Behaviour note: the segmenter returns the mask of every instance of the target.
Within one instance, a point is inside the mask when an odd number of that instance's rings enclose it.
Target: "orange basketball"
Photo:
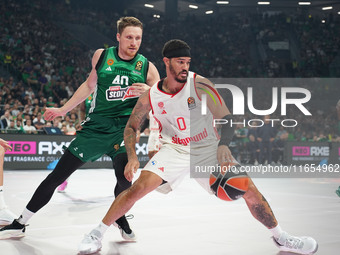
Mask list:
[[[225,162],[221,167],[220,171],[213,172],[211,173],[209,181],[211,189],[212,189],[217,197],[223,200],[228,201],[232,201],[236,200],[240,198],[245,194],[248,189],[249,180],[248,176],[246,172],[242,172],[239,170],[240,166],[238,163],[229,163]]]

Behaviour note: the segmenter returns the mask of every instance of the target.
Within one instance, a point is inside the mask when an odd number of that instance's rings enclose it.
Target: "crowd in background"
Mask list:
[[[192,70],[207,77],[271,78],[280,77],[297,77],[301,78],[318,77],[336,77],[331,67],[339,56],[340,34],[340,18],[328,15],[323,24],[319,18],[302,13],[284,14],[242,13],[200,18],[193,16],[182,18],[177,22],[166,23],[164,19],[158,19],[138,12],[121,14],[114,10],[100,9],[89,9],[86,5],[73,7],[62,1],[44,1],[8,0],[0,2],[0,100],[1,132],[34,134],[43,133],[43,127],[59,127],[64,134],[75,134],[84,118],[84,107],[80,106],[71,111],[65,118],[58,118],[52,122],[45,121],[42,116],[47,107],[60,107],[70,98],[81,83],[85,80],[90,69],[90,61],[94,50],[79,41],[58,24],[61,18],[63,22],[90,26],[109,38],[114,39],[116,31],[116,20],[122,15],[136,15],[144,24],[144,36],[140,52],[156,65],[163,78],[165,74],[161,56],[161,48],[165,41],[174,38],[184,39],[192,47]],[[291,117],[298,120],[299,125],[294,128],[283,128],[277,125],[272,131],[271,144],[273,153],[271,161],[280,162],[283,143],[287,140],[302,141],[340,141],[340,117],[333,103],[339,101],[339,84],[326,84],[321,86],[305,86],[312,92],[312,98],[318,97],[318,104],[310,106],[313,113],[313,117],[306,117],[295,112],[290,113]],[[238,126],[236,130],[234,139],[231,147],[240,158],[245,147],[248,154],[244,158],[252,162],[261,162],[263,157],[259,153],[260,141],[262,132],[249,127]],[[267,98],[271,103],[271,90],[261,88],[257,98]],[[273,49],[269,43],[279,41],[290,48]],[[247,113],[242,119],[261,118]],[[268,107],[264,104],[258,107]]]

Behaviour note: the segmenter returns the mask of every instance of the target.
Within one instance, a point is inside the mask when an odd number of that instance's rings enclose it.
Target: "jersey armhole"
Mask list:
[[[148,76],[147,78],[149,72],[149,68],[150,64],[149,66],[149,60],[147,60],[146,63],[146,68],[144,69],[145,73],[144,75],[145,75],[147,81]]]
[[[97,72],[99,68],[100,68],[106,53],[107,48],[106,50],[105,48],[105,51],[104,49],[100,56],[100,58],[99,58],[97,63],[95,67],[95,68]]]
[[[151,94],[150,96],[151,92],[151,88],[150,87],[149,91],[148,95],[149,93],[149,101],[151,108],[152,114],[154,114],[154,111],[151,100]],[[158,86],[158,84],[155,85]]]
[[[194,86],[195,92],[199,100],[201,101],[201,99],[198,93],[196,85],[196,73],[194,73],[193,76]]]

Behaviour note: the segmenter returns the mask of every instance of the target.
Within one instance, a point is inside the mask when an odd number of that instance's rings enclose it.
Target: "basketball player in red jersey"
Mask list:
[[[212,124],[213,118],[231,120],[231,114],[222,99],[220,104],[215,104],[210,97],[206,97],[208,109],[205,115],[201,114],[201,104],[202,92],[207,89],[214,90],[210,81],[188,70],[191,62],[190,47],[184,42],[180,40],[171,40],[164,45],[163,52],[163,60],[166,66],[167,77],[159,82],[140,97],[125,128],[124,139],[128,157],[128,163],[125,168],[125,176],[130,182],[140,165],[135,151],[136,133],[151,109],[160,126],[160,139],[163,147],[153,157],[143,169],[140,176],[132,186],[120,194],[115,200],[99,226],[90,232],[91,242],[85,241],[80,244],[79,249],[80,254],[89,254],[101,249],[101,240],[107,228],[132,207],[136,201],[155,189],[161,192],[166,193],[174,189],[188,172],[193,165],[204,165],[211,166],[217,163],[231,162],[235,161],[228,147],[234,132],[233,128],[228,125],[222,125],[220,141]],[[249,188],[243,197],[253,216],[271,231],[275,244],[282,250],[302,254],[314,254],[319,246],[312,237],[296,237],[282,231],[267,201],[249,178]],[[209,192],[213,193],[210,186],[209,178],[194,178],[198,183]]]

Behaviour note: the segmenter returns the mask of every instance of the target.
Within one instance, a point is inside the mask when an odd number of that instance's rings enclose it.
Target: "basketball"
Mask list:
[[[248,189],[249,180],[248,176],[246,172],[240,172],[239,169],[240,165],[237,163],[228,163],[226,162],[221,165],[221,171],[212,172],[209,180],[210,186],[213,191],[217,197],[223,200],[228,201],[232,201],[236,200],[240,198],[245,194]]]

